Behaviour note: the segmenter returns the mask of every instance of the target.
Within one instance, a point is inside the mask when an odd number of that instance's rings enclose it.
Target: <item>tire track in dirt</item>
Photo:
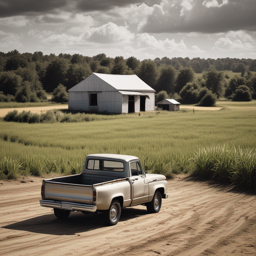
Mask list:
[[[0,210],[1,214],[0,227],[0,255],[47,255],[51,254],[60,255],[161,255],[229,255],[233,254],[238,255],[256,255],[256,196],[234,191],[230,188],[207,184],[202,182],[194,182],[180,176],[170,181],[168,190],[169,198],[163,201],[162,208],[158,214],[148,214],[144,206],[123,209],[120,221],[116,226],[110,227],[104,226],[101,214],[92,214],[84,215],[80,213],[72,213],[66,221],[60,221],[55,218],[51,209],[40,207],[39,202],[40,196],[41,178],[36,178],[33,183],[5,182],[0,187]]]

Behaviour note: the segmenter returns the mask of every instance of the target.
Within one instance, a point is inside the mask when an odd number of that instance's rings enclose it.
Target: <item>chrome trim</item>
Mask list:
[[[76,210],[80,211],[95,212],[96,212],[97,208],[98,207],[94,205],[84,204],[74,203],[62,201],[46,200],[40,200],[40,205],[44,207],[48,207],[62,209],[62,203],[69,206],[72,211]]]

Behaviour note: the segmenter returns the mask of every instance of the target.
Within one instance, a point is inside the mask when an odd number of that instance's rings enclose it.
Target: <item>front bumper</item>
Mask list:
[[[97,206],[95,205],[83,204],[68,202],[61,201],[47,200],[40,200],[40,205],[44,207],[56,208],[65,210],[76,211],[94,212],[96,212],[97,208]]]
[[[168,197],[168,193],[167,193],[163,195],[163,198],[167,199]]]

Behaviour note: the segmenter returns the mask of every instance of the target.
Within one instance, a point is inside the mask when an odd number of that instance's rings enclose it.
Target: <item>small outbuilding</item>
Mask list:
[[[174,111],[178,111],[180,108],[180,103],[177,101],[173,99],[167,99],[163,100],[157,103],[157,107],[164,109],[162,110]]]
[[[108,74],[94,73],[73,87],[68,91],[69,95],[69,110],[84,111],[89,112],[114,113],[118,114],[125,113],[130,113],[144,111],[154,111],[155,101],[155,90],[153,89],[138,77],[135,75],[120,75]]]

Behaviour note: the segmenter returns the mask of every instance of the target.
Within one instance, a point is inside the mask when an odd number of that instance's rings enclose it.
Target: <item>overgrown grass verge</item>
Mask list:
[[[213,146],[200,149],[198,153],[194,154],[194,157],[190,159],[191,163],[191,167],[192,175],[204,179],[210,179],[215,180],[219,182],[230,183],[238,185],[243,187],[247,189],[256,189],[256,153],[255,149],[244,149],[239,147],[217,146]]]
[[[29,112],[31,111],[24,111],[20,113],[16,110],[10,112],[8,112],[4,118],[4,121],[10,122],[29,123],[54,123],[58,122],[63,123],[68,122],[66,123],[73,122],[85,122],[97,120],[106,120],[111,119],[112,115],[102,115],[92,114],[78,113],[74,114],[70,113],[64,113],[60,111],[54,110],[50,110],[45,113],[40,114],[34,113]]]
[[[0,159],[0,179],[16,179],[20,176],[26,176],[30,175],[35,176],[43,176],[48,174],[53,173],[64,175],[76,174],[81,172],[82,170],[83,163],[81,162],[72,161],[72,162],[60,160],[59,162],[58,160],[54,161],[45,159],[35,159],[31,158],[16,160],[12,159],[9,157],[4,157]]]

